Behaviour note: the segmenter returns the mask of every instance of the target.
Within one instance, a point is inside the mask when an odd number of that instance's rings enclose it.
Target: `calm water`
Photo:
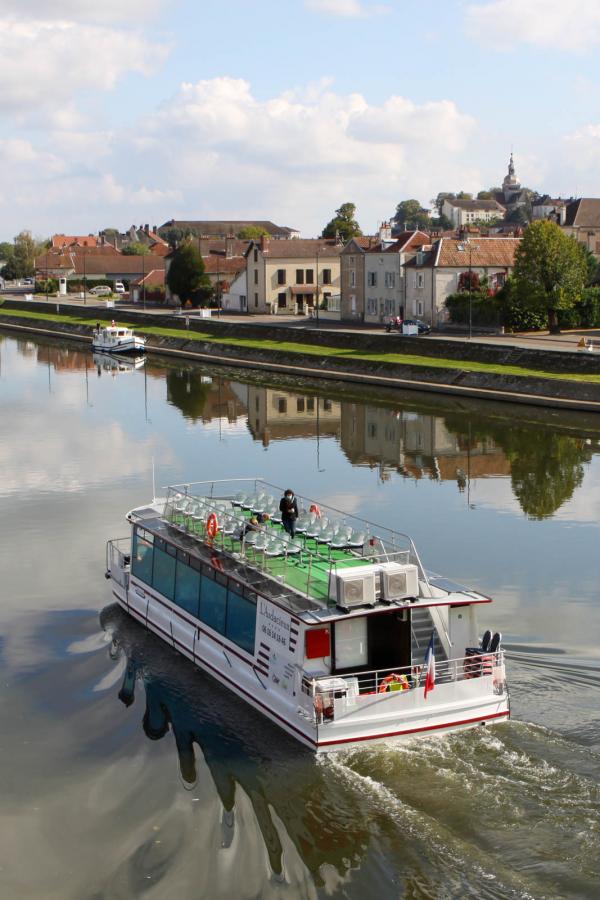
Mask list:
[[[0,716],[0,897],[53,900],[342,897],[362,898],[597,897],[600,870],[600,419],[499,405],[479,405],[412,394],[373,396],[279,385],[254,376],[151,363],[137,371],[110,372],[70,345],[0,338]],[[496,599],[479,624],[501,630],[508,649],[514,719],[494,729],[348,752],[318,760],[114,608],[104,573],[104,542],[127,533],[123,513],[151,497],[153,457],[158,484],[258,474],[412,534],[427,566],[478,587]]]

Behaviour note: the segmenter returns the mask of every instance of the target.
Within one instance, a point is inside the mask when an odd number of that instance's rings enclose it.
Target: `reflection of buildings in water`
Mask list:
[[[455,480],[462,491],[467,477],[481,477],[510,474],[510,464],[505,455],[490,438],[465,441],[447,428],[444,419],[438,416],[353,403],[341,403],[341,446],[349,460],[356,465],[367,465],[372,468],[379,467],[383,481],[389,478],[390,471],[397,471],[407,477],[418,479],[425,477],[438,480]]]
[[[253,438],[261,441],[266,448],[272,440],[283,440],[306,437],[339,437],[341,425],[341,402],[311,395],[301,395],[271,388],[248,385],[248,425]]]
[[[167,394],[167,402],[181,410],[185,418],[206,423],[216,420],[224,419],[230,424],[234,424],[241,418],[245,418],[247,414],[247,405],[244,401],[247,394],[247,387],[238,385],[220,377],[212,377],[197,369],[169,369],[166,374]]]
[[[272,871],[279,876],[294,869],[284,858],[291,846],[318,882],[320,866],[334,866],[342,877],[350,861],[366,851],[369,840],[368,828],[360,825],[365,816],[353,794],[344,790],[327,767],[316,762],[314,756],[211,678],[196,668],[131,619],[116,603],[103,609],[100,618],[103,628],[112,634],[111,656],[116,659],[124,652],[127,663],[118,697],[128,707],[134,703],[136,690],[143,686],[145,706],[142,727],[149,740],[159,741],[172,730],[183,783],[191,789],[205,771],[199,759],[204,760],[221,803],[221,849],[232,847],[238,829],[252,829],[252,818],[244,814],[245,803],[251,803]]]

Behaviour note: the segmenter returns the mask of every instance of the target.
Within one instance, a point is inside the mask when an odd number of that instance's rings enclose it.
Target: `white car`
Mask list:
[[[116,293],[125,293],[126,289],[123,283],[121,282],[115,282],[115,286],[114,289]]]
[[[90,289],[89,293],[93,295],[100,296],[111,296],[112,292],[111,288],[107,285],[98,285]]]

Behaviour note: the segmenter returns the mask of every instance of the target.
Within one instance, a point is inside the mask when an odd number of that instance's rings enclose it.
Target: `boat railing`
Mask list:
[[[360,707],[398,693],[414,692],[425,687],[427,671],[421,664],[380,670],[360,671],[335,675],[315,677],[300,671],[300,689],[298,694],[304,711],[318,723],[334,720],[337,709],[346,712],[350,709]],[[490,678],[492,684],[486,689],[501,696],[506,690],[505,660],[504,651],[500,650],[435,662],[435,685],[448,684],[475,679]]]
[[[113,539],[108,541],[106,545],[106,571],[114,581],[126,589],[128,585],[129,572],[131,559],[131,538],[127,538]]]
[[[395,561],[403,565],[411,561],[410,548],[399,549],[384,545],[378,537],[361,537],[359,545],[347,551],[343,558],[336,556],[330,544],[308,544],[306,535],[299,533],[293,539],[282,529],[274,529],[272,521],[254,524],[249,528],[249,519],[235,505],[235,496],[210,497],[191,492],[195,485],[169,486],[162,517],[173,527],[208,544],[213,548],[243,559],[246,563],[283,586],[323,605],[335,605],[335,600],[329,600],[330,586],[341,569],[346,569],[353,557],[358,563],[387,562]],[[215,521],[213,534],[209,529],[209,519],[214,515]]]
[[[271,523],[253,525],[250,532],[242,528],[244,522],[240,520],[235,524],[236,512],[232,505],[238,503],[239,494],[221,493],[219,497],[214,496],[214,486],[238,485],[244,481],[254,484],[254,495],[250,494],[247,509],[262,509],[258,497],[267,497],[264,487],[277,487],[259,478],[245,479],[240,478],[181,484],[168,486],[163,515],[166,521],[199,539],[210,540],[212,545],[226,552],[238,553],[251,564],[296,592],[328,605],[331,580],[341,568],[346,568],[351,557],[363,563],[383,562],[416,563],[421,581],[428,582],[413,542],[407,535],[394,534],[394,541],[386,535],[387,529],[369,530],[366,521],[326,506],[320,508],[308,498],[300,498],[308,510],[312,507],[314,512],[305,511],[304,518],[311,518],[316,529],[327,521],[352,535],[344,559],[336,555],[334,541],[319,539],[310,543],[311,531],[298,523],[298,533],[293,539],[280,529],[275,533]],[[220,527],[213,536],[207,534],[207,519],[213,512]],[[276,519],[278,507],[273,497],[268,497],[271,504],[266,510]],[[204,494],[196,490],[201,486],[207,490]],[[402,537],[406,540],[403,546],[398,543]],[[262,486],[262,492],[257,492],[257,486]]]

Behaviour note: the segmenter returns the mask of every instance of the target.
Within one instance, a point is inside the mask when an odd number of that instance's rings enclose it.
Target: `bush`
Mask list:
[[[471,321],[474,326],[498,326],[502,322],[498,303],[496,297],[489,297],[486,291],[474,291],[471,296]],[[445,302],[450,317],[450,321],[455,324],[468,325],[469,321],[469,292],[459,292],[449,296]]]
[[[43,279],[36,279],[35,293],[44,293],[53,294],[57,292],[59,284],[58,279],[50,276],[47,280]]]

